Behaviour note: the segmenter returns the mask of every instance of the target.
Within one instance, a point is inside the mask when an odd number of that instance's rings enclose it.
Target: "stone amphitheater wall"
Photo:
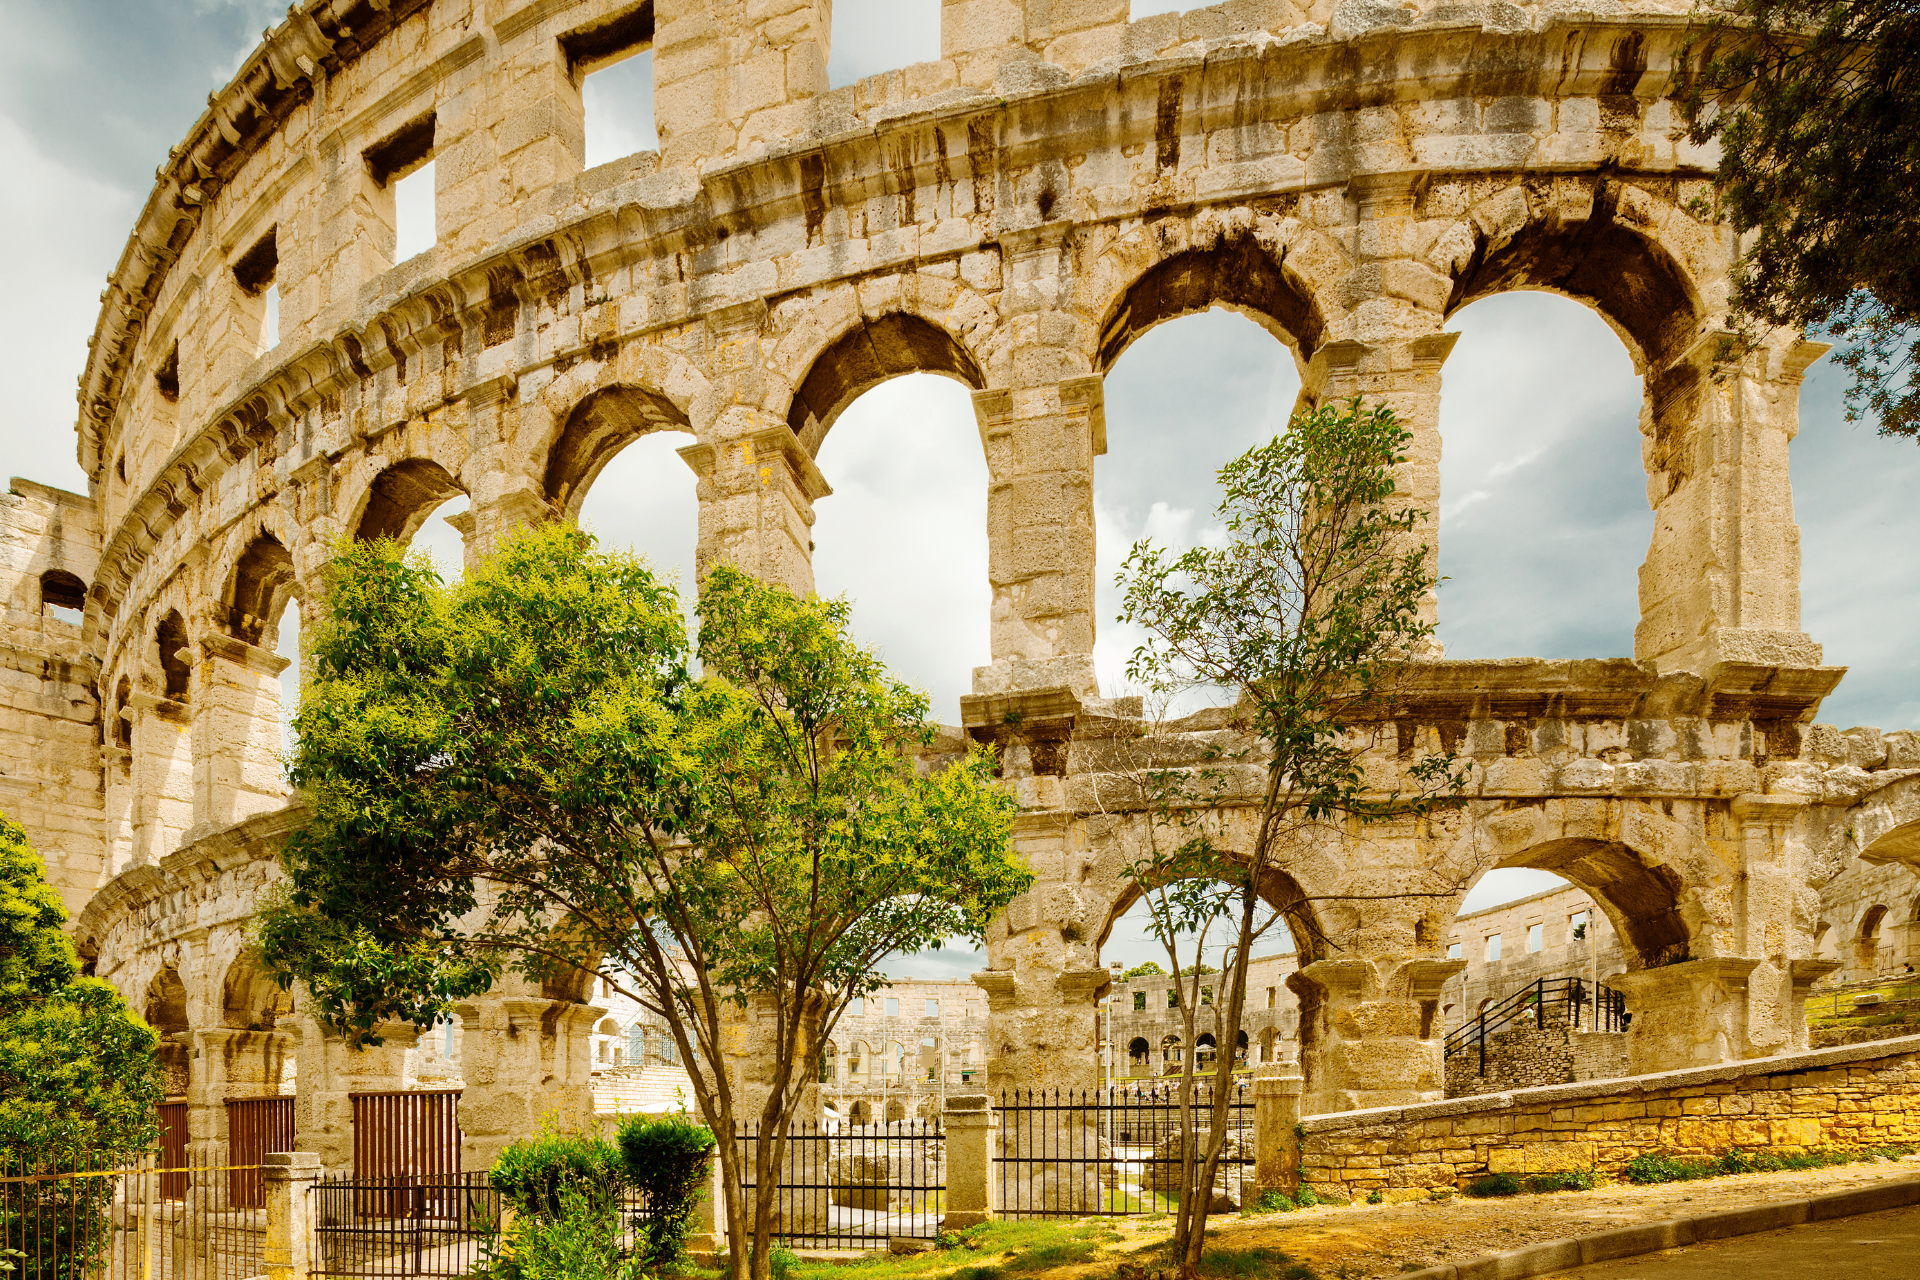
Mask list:
[[[1425,662],[1401,703],[1354,730],[1372,780],[1392,787],[1418,748],[1458,748],[1472,765],[1467,806],[1426,824],[1304,836],[1267,892],[1316,899],[1296,976],[1310,1112],[1437,1097],[1444,932],[1466,883],[1493,865],[1552,868],[1592,891],[1625,945],[1638,1071],[1796,1048],[1822,887],[1854,856],[1920,859],[1911,741],[1810,723],[1840,675],[1800,627],[1798,543],[1786,466],[1802,373],[1825,348],[1782,331],[1730,368],[1716,368],[1733,237],[1691,213],[1713,158],[1685,141],[1668,82],[1687,7],[1291,5],[1247,0],[1129,23],[1124,0],[946,0],[940,59],[830,88],[827,0],[303,0],[268,36],[167,159],[106,291],[79,393],[84,498],[17,484],[0,524],[10,649],[7,792],[47,848],[99,969],[183,1037],[198,1141],[217,1141],[219,1098],[297,1075],[305,1120],[342,1159],[345,1085],[408,1079],[406,1031],[378,1056],[351,1058],[296,1009],[283,1053],[279,1018],[229,1018],[247,917],[270,881],[275,833],[299,816],[280,777],[277,624],[342,537],[413,534],[435,505],[464,492],[470,559],[521,523],[573,514],[609,457],[643,433],[679,430],[699,488],[698,565],[729,560],[801,590],[812,586],[812,508],[832,493],[813,456],[848,402],[886,377],[933,371],[971,388],[987,465],[992,657],[963,703],[964,732],[1000,743],[1036,888],[993,925],[986,972],[991,1086],[1090,1085],[1105,932],[1138,893],[1126,874],[1149,836],[1133,779],[1145,761],[1184,763],[1249,740],[1228,711],[1156,728],[1094,680],[1092,474],[1106,448],[1102,375],[1151,326],[1219,305],[1253,316],[1294,351],[1307,403],[1360,394],[1391,404],[1415,434],[1400,485],[1419,510],[1439,511],[1439,395],[1451,313],[1502,289],[1549,289],[1605,315],[1644,377],[1643,449],[1654,521],[1631,660]],[[478,1162],[549,1106],[588,1107],[584,993],[513,990],[461,1011],[469,1159]],[[659,148],[585,170],[581,76],[636,50],[653,54]],[[436,245],[394,263],[394,181],[433,163]],[[60,563],[86,585],[78,628],[20,604],[37,567]],[[202,1036],[218,1034],[250,1063],[215,1077]],[[1437,515],[1415,531],[1437,557]]]

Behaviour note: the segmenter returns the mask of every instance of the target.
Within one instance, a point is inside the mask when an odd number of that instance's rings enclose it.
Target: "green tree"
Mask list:
[[[1122,974],[1122,980],[1130,980],[1136,977],[1147,976],[1164,976],[1166,971],[1155,962],[1149,960],[1128,969]]]
[[[1920,436],[1920,388],[1910,378],[1920,341],[1920,211],[1911,194],[1920,186],[1920,81],[1913,69],[1920,52],[1920,8],[1905,0],[1734,0],[1699,25],[1681,59],[1694,67],[1680,97],[1693,142],[1719,141],[1722,157],[1713,182],[1722,213],[1747,240],[1734,274],[1733,314],[1745,339],[1757,325],[1798,327],[1842,343],[1836,359],[1850,373],[1847,419],[1876,418],[1882,434]]]
[[[882,985],[881,958],[983,933],[987,920],[1032,881],[1008,849],[1015,803],[992,778],[992,757],[977,749],[943,767],[917,767],[912,748],[932,739],[924,696],[890,678],[878,658],[849,639],[846,603],[802,598],[724,566],[708,574],[699,603],[698,677],[673,589],[632,556],[604,553],[577,527],[554,525],[520,534],[460,584],[443,586],[427,562],[387,542],[351,546],[329,568],[291,772],[312,814],[284,853],[291,891],[261,924],[267,959],[283,979],[306,982],[314,1010],[360,1037],[390,1019],[427,1023],[510,967],[533,979],[597,974],[663,1018],[690,1073],[702,1120],[718,1135],[752,1121],[752,1204],[737,1144],[719,1143],[727,1219],[735,1274],[765,1276],[785,1138],[820,1045],[849,1001]],[[765,1099],[742,1099],[724,1067],[723,1034],[756,997],[767,1010]]]
[[[157,1106],[162,1097],[155,1034],[105,981],[82,976],[79,957],[63,930],[67,915],[23,829],[0,815],[0,1176],[114,1166],[151,1148],[157,1139]],[[21,1251],[22,1280],[51,1280],[82,1275],[102,1256],[112,1234],[108,1217],[115,1179],[97,1178],[16,1184],[15,1193],[0,1200],[0,1260],[7,1248]]]
[[[1407,766],[1404,790],[1381,791],[1367,779],[1361,760],[1371,735],[1351,732],[1363,716],[1390,699],[1410,660],[1432,631],[1419,606],[1433,585],[1426,547],[1411,540],[1421,514],[1399,497],[1394,477],[1411,436],[1386,407],[1366,408],[1357,400],[1298,413],[1282,434],[1229,462],[1219,473],[1225,541],[1172,555],[1145,542],[1135,544],[1123,565],[1124,619],[1141,625],[1148,636],[1129,661],[1129,677],[1162,695],[1201,685],[1234,692],[1240,726],[1257,746],[1235,750],[1212,748],[1199,767],[1158,767],[1165,755],[1151,733],[1140,742],[1138,782],[1149,809],[1150,854],[1132,869],[1150,910],[1150,930],[1167,950],[1182,1013],[1185,1045],[1195,1045],[1210,931],[1222,936],[1215,1058],[1205,1142],[1192,1115],[1197,1054],[1186,1054],[1180,1082],[1182,1189],[1174,1239],[1183,1278],[1196,1274],[1228,1124],[1236,1046],[1245,1008],[1247,964],[1259,939],[1284,919],[1304,954],[1320,948],[1309,897],[1289,891],[1264,904],[1294,840],[1308,830],[1410,818],[1449,802],[1463,781],[1450,754],[1429,754]],[[1230,849],[1220,835],[1228,812],[1258,812],[1250,848]],[[1413,886],[1393,895],[1342,895],[1343,899],[1426,896]]]

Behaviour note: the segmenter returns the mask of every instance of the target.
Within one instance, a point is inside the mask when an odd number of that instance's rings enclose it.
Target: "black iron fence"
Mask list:
[[[1193,1132],[1198,1151],[1211,1132],[1214,1093],[1211,1086],[1194,1086],[1191,1108],[1181,1108],[1178,1080],[1083,1091],[1012,1091],[999,1098],[999,1145],[995,1167],[1001,1216],[1011,1218],[1122,1215],[1163,1211],[1177,1204],[1182,1178],[1183,1134]],[[1215,1203],[1238,1208],[1254,1188],[1254,1102],[1244,1083],[1234,1085],[1226,1101],[1227,1135],[1213,1190]]]
[[[310,1187],[313,1248],[310,1269],[316,1275],[375,1277],[460,1276],[472,1270],[498,1236],[502,1221],[502,1197],[489,1185],[486,1172],[376,1177],[339,1176],[319,1179]]]
[[[1525,1020],[1542,1030],[1551,1022],[1564,1023],[1574,1030],[1614,1032],[1626,1030],[1630,1020],[1623,993],[1574,977],[1538,980],[1486,1009],[1445,1038],[1444,1056],[1475,1050],[1480,1056],[1480,1074],[1485,1075],[1487,1038]]]
[[[234,1175],[258,1174],[258,1169],[218,1165],[196,1168],[148,1159],[129,1165],[104,1164],[84,1154],[76,1157],[48,1153],[0,1161],[0,1252],[0,1268],[9,1280],[248,1280],[264,1273],[265,1214],[258,1209],[234,1205],[227,1194]]]
[[[899,1121],[834,1129],[796,1125],[789,1134],[777,1175],[775,1238],[794,1247],[830,1249],[868,1249],[882,1247],[892,1238],[930,1239],[938,1234],[945,1207],[945,1136],[938,1121]],[[750,1203],[759,1185],[753,1168],[757,1129],[737,1126],[734,1140],[743,1168],[744,1191]]]

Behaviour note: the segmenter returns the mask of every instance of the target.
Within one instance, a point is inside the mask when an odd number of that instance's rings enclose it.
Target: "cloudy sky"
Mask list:
[[[84,491],[74,456],[75,385],[103,286],[164,156],[286,7],[282,0],[0,0],[0,234],[9,249],[0,272],[11,304],[0,310],[0,440],[5,472]],[[1651,533],[1637,431],[1640,390],[1623,347],[1597,316],[1565,298],[1522,293],[1480,301],[1453,319],[1462,338],[1444,370],[1441,635],[1452,657],[1629,655],[1636,612],[1636,572]],[[984,519],[986,473],[965,388],[927,375],[879,386],[843,415],[819,460],[836,493],[818,505],[816,568],[821,591],[850,595],[860,633],[933,696],[937,716],[953,721],[972,666],[987,661]],[[1289,352],[1247,319],[1216,311],[1155,329],[1127,351],[1107,379],[1109,447],[1096,476],[1103,620],[1097,656],[1104,685],[1117,689],[1134,637],[1116,625],[1112,573],[1127,544],[1140,536],[1186,545],[1211,529],[1215,469],[1281,425],[1299,384]],[[1843,422],[1840,379],[1822,361],[1807,380],[1791,463],[1802,536],[1805,627],[1850,674],[1820,715],[1824,721],[1898,728],[1920,724],[1920,447]],[[631,447],[610,466],[586,503],[585,518],[604,535],[689,575],[693,541],[692,478],[671,450],[686,440],[658,436]],[[938,54],[937,0],[837,0],[831,75],[835,84]],[[651,145],[648,57],[595,74],[586,85],[591,163]],[[1523,871],[1477,885],[1473,907],[1550,883]],[[946,976],[972,971],[974,957],[950,952],[906,964],[901,971]],[[1125,920],[1105,952],[1129,963],[1154,953]],[[423,537],[451,562],[458,539],[437,519]],[[1135,17],[1186,5],[1135,0]]]

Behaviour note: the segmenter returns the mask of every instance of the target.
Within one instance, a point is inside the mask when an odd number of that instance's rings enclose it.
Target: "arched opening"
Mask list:
[[[1178,1074],[1184,1061],[1182,1040],[1179,1035],[1170,1033],[1162,1037],[1161,1044],[1162,1074]]]
[[[1862,978],[1874,977],[1881,966],[1882,928],[1888,913],[1888,908],[1881,904],[1874,904],[1863,916],[1856,949],[1856,961]]]
[[[411,458],[395,463],[377,476],[370,487],[353,526],[355,540],[389,538],[408,544],[434,510],[465,491],[455,479],[438,464],[428,459]]]
[[[1149,1066],[1151,1048],[1148,1041],[1143,1037],[1136,1036],[1129,1042],[1128,1049],[1130,1066],[1135,1073]]]
[[[656,431],[691,433],[691,426],[685,414],[666,396],[639,387],[616,385],[588,395],[567,415],[549,452],[543,480],[543,495],[557,512],[578,518],[584,498],[603,469],[632,442]]]
[[[902,1122],[906,1119],[907,1114],[905,1102],[899,1099],[891,1099],[886,1102],[886,1121],[890,1124]]]
[[[992,600],[987,557],[989,475],[969,391],[985,384],[972,355],[946,331],[916,316],[896,313],[863,322],[816,359],[795,397],[788,419],[834,491],[815,503],[811,553],[817,590],[823,596],[846,595],[853,607],[853,630],[862,642],[877,647],[893,672],[929,693],[935,720],[958,722],[958,698],[971,690],[971,670],[989,661]]]
[[[293,596],[295,584],[293,559],[286,548],[270,533],[263,532],[251,542],[236,562],[226,600],[227,630],[230,635],[251,645],[272,647],[277,638],[271,634]]]
[[[185,702],[189,700],[193,656],[189,649],[189,639],[184,621],[178,610],[173,610],[164,615],[156,629],[155,638],[159,664],[162,672],[165,697],[176,702]]]
[[[858,1126],[864,1126],[870,1124],[870,1108],[867,1100],[856,1100],[852,1104],[850,1112],[850,1124]]]
[[[84,619],[86,586],[78,576],[64,570],[51,569],[42,573],[40,580],[41,610],[73,625],[80,625]]]
[[[1486,297],[1455,312],[1447,328],[1462,335],[1444,365],[1440,407],[1439,634],[1450,658],[1631,656],[1640,613],[1639,572],[1654,534],[1639,432],[1644,390],[1631,353],[1599,313],[1569,298],[1534,290]]]
[[[549,501],[596,536],[605,550],[626,549],[645,558],[656,572],[675,581],[690,621],[699,588],[694,573],[699,517],[696,476],[676,452],[695,442],[684,416],[663,397],[634,388],[614,387],[588,398],[570,414],[549,457],[546,479]]]
[[[1231,459],[1284,430],[1299,400],[1299,361],[1321,342],[1321,322],[1306,295],[1251,237],[1218,248],[1174,255],[1143,274],[1115,307],[1102,332],[1099,365],[1103,372],[1107,450],[1096,467],[1094,490],[1096,531],[1095,662],[1103,693],[1127,693],[1126,661],[1146,636],[1136,626],[1118,621],[1124,599],[1116,579],[1129,548],[1143,538],[1176,552],[1225,537],[1215,513],[1222,496],[1216,473]],[[1167,712],[1176,716],[1233,695],[1226,691],[1183,694]]]
[[[1237,1067],[1243,1067],[1247,1065],[1248,1054],[1250,1046],[1250,1040],[1247,1032],[1243,1029],[1236,1034],[1235,1061]]]
[[[1202,1032],[1195,1039],[1195,1056],[1197,1069],[1204,1070],[1213,1067],[1217,1054],[1217,1044],[1215,1036],[1210,1032]]]
[[[1691,958],[1691,935],[1679,903],[1685,886],[1679,875],[1663,864],[1649,862],[1623,843],[1584,838],[1567,838],[1534,845],[1483,875],[1482,880],[1514,867],[1546,872],[1584,891],[1605,915],[1619,941],[1622,962],[1627,969],[1656,968]],[[1596,949],[1606,949],[1609,930],[1600,929],[1597,936],[1570,949],[1569,957],[1587,963]],[[1525,929],[1516,923],[1512,939],[1503,937],[1502,951],[1525,957]],[[1477,948],[1482,938],[1466,938],[1468,956],[1486,958]],[[1566,946],[1562,931],[1564,922],[1556,920],[1556,938]],[[1567,911],[1579,911],[1585,904],[1568,899]],[[1472,901],[1478,886],[1476,882],[1464,901]],[[1456,929],[1465,923],[1456,916]]]
[[[222,1019],[225,1027],[255,1031],[271,1031],[294,1011],[291,992],[281,988],[265,971],[259,953],[250,951],[236,959],[229,967],[222,985]]]
[[[180,1039],[190,1028],[188,1013],[188,993],[176,969],[168,965],[160,970],[149,985],[143,1015],[148,1024],[158,1033],[159,1043],[157,1054],[163,1073],[165,1095],[171,1098],[186,1095],[191,1075],[191,1048]]]

